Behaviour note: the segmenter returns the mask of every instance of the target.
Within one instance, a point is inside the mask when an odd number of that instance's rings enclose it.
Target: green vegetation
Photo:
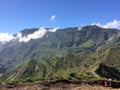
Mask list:
[[[88,26],[82,27],[81,31],[80,29],[79,31],[77,27],[75,28],[68,28],[61,30],[61,29],[53,33],[49,32],[42,38],[34,40],[30,40],[32,41],[26,43],[22,42],[22,43],[16,41],[12,41],[6,44],[1,48],[0,49],[0,80],[7,82],[9,81],[14,82],[32,82],[36,81],[41,80],[56,78],[63,78],[71,80],[80,79],[85,79],[104,78],[109,78],[118,79],[119,81],[120,63],[120,54],[119,56],[120,50],[120,41],[119,34],[120,36],[120,31],[115,29],[109,29],[101,28],[97,26],[93,25],[95,26]],[[23,34],[23,36],[32,33],[38,29],[36,27],[35,29],[25,30],[21,31]],[[104,67],[101,67],[101,63],[105,63],[102,66]]]
[[[80,80],[83,79],[88,79],[86,80],[91,79],[95,79],[96,77],[88,73],[82,73],[84,74],[79,74],[77,78]]]
[[[76,79],[77,75],[76,73],[70,73],[69,77],[68,75],[68,80],[71,80]]]
[[[40,80],[50,79],[55,78],[62,78],[60,77],[70,80],[92,79],[99,78],[95,75],[97,74],[101,77],[110,78],[119,80],[120,76],[119,76],[120,74],[118,70],[117,68],[116,70],[115,64],[113,65],[110,64],[112,63],[106,62],[109,60],[108,56],[110,55],[112,57],[111,53],[112,47],[108,50],[107,48],[105,51],[97,52],[90,54],[82,56],[77,55],[73,54],[70,54],[70,53],[63,56],[55,57],[54,57],[51,59],[45,61],[45,62],[37,60],[33,60],[29,59],[25,60],[22,64],[17,66],[7,73],[2,76],[1,78],[2,80],[7,82],[8,81],[19,83],[26,82],[32,82]],[[118,63],[116,66],[117,66],[120,64]],[[102,62],[103,64],[100,63]],[[110,66],[105,66],[108,65]],[[116,48],[118,48],[117,46]]]
[[[24,82],[34,82],[36,80],[33,78],[26,77],[28,78],[24,79]]]

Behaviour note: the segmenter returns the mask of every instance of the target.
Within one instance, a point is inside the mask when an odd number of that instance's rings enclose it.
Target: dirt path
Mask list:
[[[120,82],[115,82],[113,83],[112,81],[113,87],[103,87],[102,82],[104,81],[100,80],[88,81],[87,82],[79,81],[73,81],[63,80],[65,79],[61,80],[61,79],[59,80],[51,80],[40,82],[29,83],[19,84],[15,85],[17,84],[9,84],[5,86],[0,86],[0,90],[120,90]]]
[[[86,85],[82,86],[76,86],[72,85],[67,87],[63,86],[49,87],[43,87],[38,85],[34,85],[32,86],[24,86],[13,88],[0,88],[0,90],[120,90],[119,88],[114,89],[109,87],[95,86]]]

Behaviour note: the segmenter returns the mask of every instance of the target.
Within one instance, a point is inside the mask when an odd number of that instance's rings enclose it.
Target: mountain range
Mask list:
[[[70,79],[75,78],[79,79],[86,78],[110,78],[118,80],[120,80],[120,54],[119,56],[120,50],[120,30],[116,29],[102,28],[95,25],[91,25],[93,26],[76,27],[72,27],[63,29],[51,28],[39,28],[25,29],[16,34],[14,34],[12,39],[10,41],[6,42],[0,42],[0,81],[5,81],[28,80],[28,78],[36,80],[41,79],[48,79],[57,77],[60,78],[60,77]]]

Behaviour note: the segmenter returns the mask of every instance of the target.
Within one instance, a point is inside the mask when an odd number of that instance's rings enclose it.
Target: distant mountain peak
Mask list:
[[[54,28],[37,28],[25,29],[16,34],[13,35],[8,33],[0,33],[0,43],[4,44],[11,41],[15,41],[18,40],[20,42],[27,42],[31,40],[32,39],[37,39],[41,38],[48,32],[56,32],[58,30],[63,30],[72,31],[72,32],[76,30],[80,31],[84,30],[82,31],[86,30],[85,31],[87,30],[87,32],[91,30],[94,32],[95,29],[95,31],[98,30],[96,31],[101,30],[112,30],[114,29],[109,29],[100,27],[96,25],[88,25],[90,26],[75,27],[71,27],[62,29]],[[115,29],[113,30],[118,30],[116,29]]]

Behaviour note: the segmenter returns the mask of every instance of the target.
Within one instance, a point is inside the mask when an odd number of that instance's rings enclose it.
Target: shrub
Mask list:
[[[39,81],[46,80],[44,78],[40,77],[38,78],[36,78],[35,81]]]
[[[95,78],[93,75],[84,73],[83,74],[79,74],[77,77],[77,79],[91,79]]]
[[[69,75],[67,79],[69,80],[71,80],[74,79],[70,76]]]
[[[71,73],[70,73],[67,79],[70,80],[75,79],[77,76],[77,74],[73,72]]]
[[[77,76],[76,73],[70,73],[70,76],[74,78]]]
[[[33,78],[27,77],[29,78],[24,79],[24,82],[34,82],[36,80]]]

